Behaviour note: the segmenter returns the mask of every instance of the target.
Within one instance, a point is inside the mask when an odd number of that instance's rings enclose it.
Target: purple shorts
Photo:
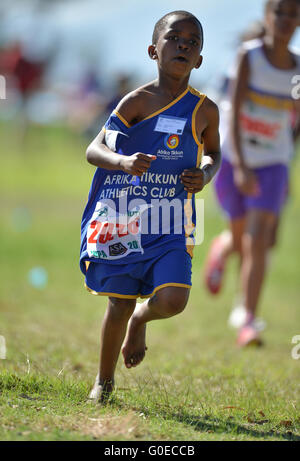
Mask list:
[[[281,209],[285,202],[288,194],[288,167],[282,164],[278,164],[252,170],[255,174],[257,178],[260,190],[259,195],[254,197],[243,195],[237,188],[234,183],[233,174],[233,168],[229,161],[223,158],[221,167],[217,175],[215,182],[215,189],[218,200],[223,210],[230,219],[234,219],[242,217],[251,209],[258,209],[268,211],[279,216]]]

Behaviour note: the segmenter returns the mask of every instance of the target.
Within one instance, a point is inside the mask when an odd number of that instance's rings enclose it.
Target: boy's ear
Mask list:
[[[201,65],[203,60],[203,56],[200,55],[197,63],[195,67],[197,70]]]
[[[154,45],[150,45],[148,48],[148,54],[151,59],[155,60],[157,59],[156,46]]]

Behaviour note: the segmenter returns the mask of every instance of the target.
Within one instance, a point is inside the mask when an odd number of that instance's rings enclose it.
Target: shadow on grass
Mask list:
[[[190,414],[185,412],[175,412],[169,409],[159,408],[155,408],[155,412],[149,411],[143,405],[139,408],[124,403],[114,396],[107,404],[123,409],[130,409],[135,411],[142,412],[145,416],[158,418],[160,417],[165,420],[174,421],[178,422],[192,428],[196,431],[208,433],[238,435],[242,434],[254,438],[273,438],[282,439],[290,441],[300,441],[300,436],[291,431],[285,432],[279,432],[273,429],[260,431],[254,428],[250,428],[240,423],[221,420],[220,418],[203,415],[202,416]]]
[[[292,441],[300,441],[300,436],[290,431],[287,433],[276,432],[276,430],[260,431],[253,428],[249,428],[241,424],[237,424],[236,422],[223,421],[217,418],[211,418],[208,416],[204,416],[200,417],[195,415],[187,415],[175,413],[166,413],[165,416],[162,412],[162,417],[171,418],[176,421],[192,427],[197,431],[206,432],[211,431],[217,433],[226,433],[247,435],[256,438],[274,437]]]

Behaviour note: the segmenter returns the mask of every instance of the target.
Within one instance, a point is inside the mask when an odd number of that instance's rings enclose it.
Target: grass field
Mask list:
[[[202,267],[210,240],[223,226],[223,220],[214,200],[211,187],[203,193],[205,200],[205,242],[196,249],[193,265],[193,287],[187,309],[175,318],[148,324],[147,350],[146,360],[138,367],[128,371],[119,360],[116,379],[117,389],[109,405],[103,407],[87,402],[87,395],[97,372],[100,327],[106,304],[106,298],[92,296],[85,291],[78,263],[81,217],[94,169],[86,162],[84,153],[87,141],[61,128],[31,128],[26,145],[21,147],[11,125],[0,125],[1,145],[0,194],[1,207],[0,224],[1,251],[0,334],[6,338],[7,358],[0,361],[0,440],[300,440],[300,411],[299,407],[300,361],[291,359],[292,337],[300,334],[299,288],[300,214],[300,160],[293,163],[291,199],[285,211],[278,249],[272,260],[272,265],[261,302],[261,314],[269,324],[264,336],[266,346],[260,349],[238,350],[235,345],[235,332],[226,327],[236,282],[234,269],[237,261],[230,261],[223,293],[214,299],[205,292],[202,281]],[[29,270],[41,266],[48,272],[48,284],[42,289],[35,288],[28,280]]]

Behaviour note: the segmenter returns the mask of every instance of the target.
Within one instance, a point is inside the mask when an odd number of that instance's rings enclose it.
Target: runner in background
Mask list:
[[[300,72],[300,60],[298,55],[290,50],[288,46],[299,22],[299,2],[295,0],[268,0],[266,4],[263,24],[256,26],[255,34],[246,34],[247,41],[242,44],[237,62],[225,86],[226,95],[221,104],[221,134],[223,162],[215,183],[218,200],[228,219],[229,230],[222,233],[213,240],[206,262],[205,273],[205,282],[210,292],[214,294],[220,292],[226,261],[232,253],[237,252],[240,257],[239,279],[242,296],[240,310],[240,320],[231,316],[232,323],[240,327],[237,341],[240,346],[261,343],[256,315],[259,298],[265,277],[266,259],[268,250],[275,246],[277,229],[283,205],[286,200],[288,188],[288,168],[294,149],[294,141],[299,132],[298,123],[299,106],[292,98],[292,77]]]

